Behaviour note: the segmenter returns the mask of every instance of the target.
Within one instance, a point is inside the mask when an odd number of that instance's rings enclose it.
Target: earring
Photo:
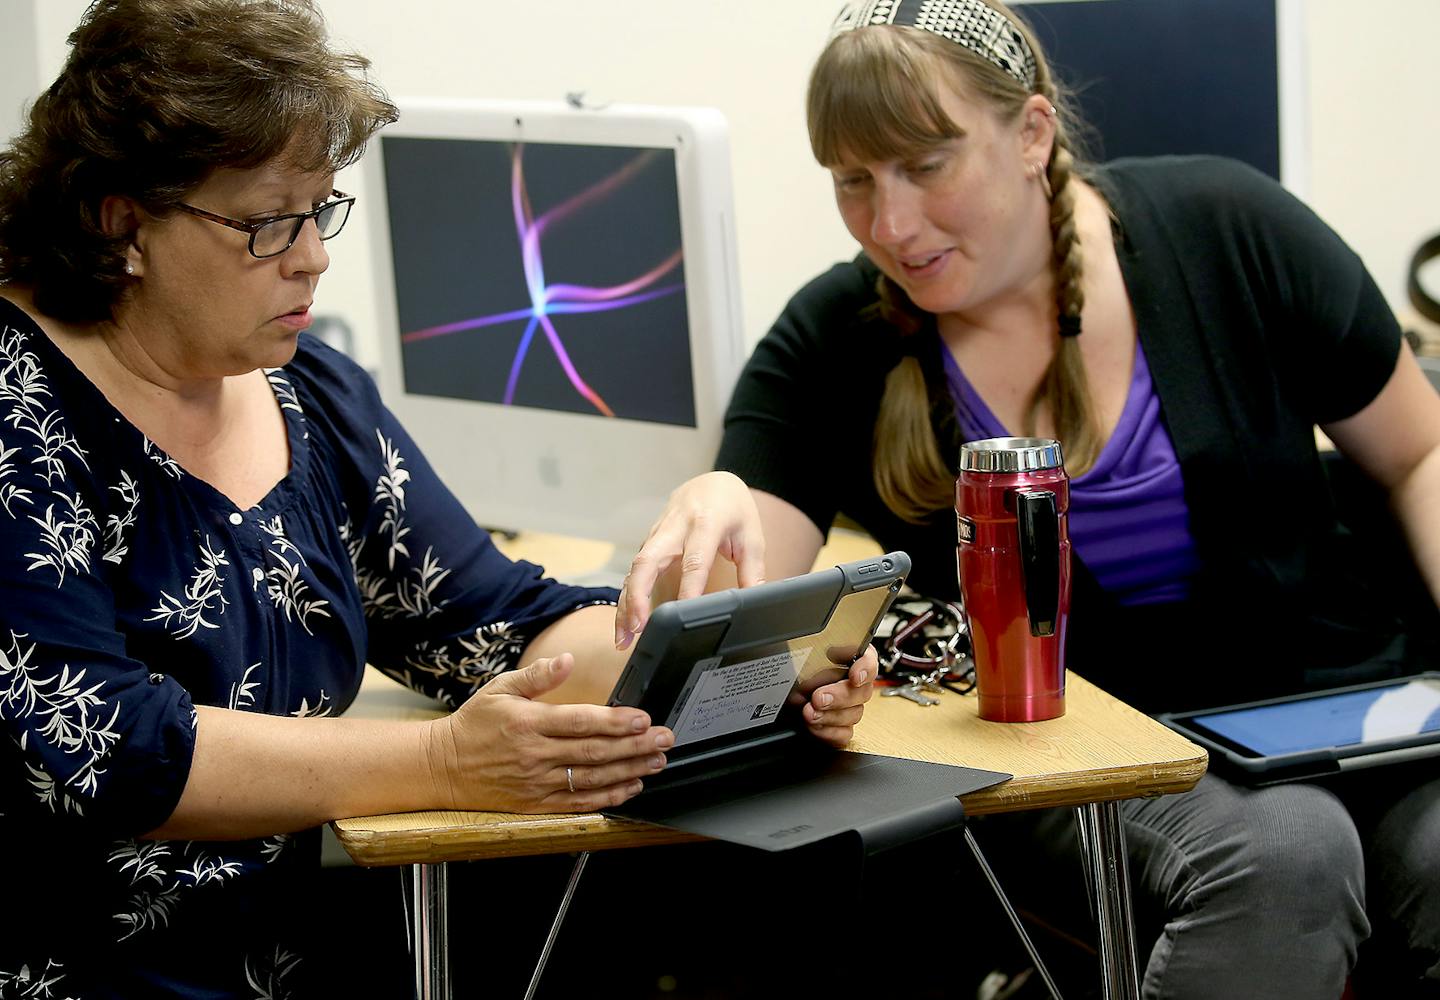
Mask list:
[[[1030,173],[1040,182],[1043,191],[1047,200],[1053,200],[1053,192],[1052,188],[1045,165],[1040,161],[1032,161]]]
[[[127,261],[125,265],[125,273],[129,276],[133,276],[135,272],[133,263]]]

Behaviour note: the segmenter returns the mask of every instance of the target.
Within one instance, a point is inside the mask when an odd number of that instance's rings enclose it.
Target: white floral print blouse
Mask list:
[[[359,367],[304,335],[293,363],[267,374],[288,426],[291,472],[260,503],[246,511],[186,472],[123,418],[20,309],[0,299],[0,858],[7,931],[0,935],[0,997],[186,996],[275,998],[307,995],[302,898],[318,864],[318,831],[246,841],[185,842],[136,839],[168,818],[185,784],[193,746],[196,704],[294,717],[339,714],[352,702],[367,661],[409,686],[455,706],[497,672],[513,667],[531,636],[554,618],[583,605],[613,601],[614,592],[561,586],[532,565],[505,558],[434,474]]]

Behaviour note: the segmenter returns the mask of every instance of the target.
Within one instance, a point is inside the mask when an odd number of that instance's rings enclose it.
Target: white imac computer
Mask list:
[[[616,552],[600,577],[618,580],[673,487],[710,467],[719,443],[723,411],[743,358],[727,134],[724,118],[714,109],[619,106],[581,110],[559,102],[401,101],[401,118],[374,141],[364,160],[380,322],[382,394],[440,474],[481,525],[495,529],[539,531],[612,542]]]

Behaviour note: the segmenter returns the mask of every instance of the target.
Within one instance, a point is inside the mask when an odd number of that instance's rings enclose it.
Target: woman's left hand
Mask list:
[[[729,472],[711,472],[693,478],[675,489],[635,558],[622,586],[615,614],[615,648],[625,650],[647,623],[652,609],[652,592],[661,576],[674,565],[680,570],[676,599],[694,597],[703,594],[717,555],[735,564],[739,587],[751,586],[764,581],[765,568],[763,531],[754,498],[745,483]]]
[[[820,739],[838,748],[846,747],[853,737],[855,727],[862,717],[865,703],[872,697],[878,670],[878,659],[873,646],[869,646],[864,654],[850,666],[848,673],[839,680],[816,687],[811,691],[802,709],[802,714],[811,732]]]

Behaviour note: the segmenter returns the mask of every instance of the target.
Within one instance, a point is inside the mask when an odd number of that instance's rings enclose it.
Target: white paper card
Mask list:
[[[703,670],[695,680],[693,690],[685,702],[679,719],[672,727],[676,738],[675,747],[695,741],[723,736],[771,722],[778,714],[810,652],[809,646],[760,658]]]

